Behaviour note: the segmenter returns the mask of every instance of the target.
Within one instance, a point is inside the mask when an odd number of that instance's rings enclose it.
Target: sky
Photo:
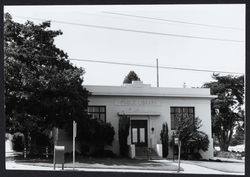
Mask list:
[[[4,6],[4,12],[9,12],[12,16],[14,21],[22,23],[28,20],[33,21],[37,24],[47,20],[51,20],[51,29],[63,31],[63,35],[59,36],[55,38],[55,45],[66,52],[70,58],[89,60],[126,63],[156,66],[156,60],[157,58],[160,66],[199,69],[228,72],[245,73],[245,4],[229,4],[195,5],[191,4],[189,5],[113,5],[41,6]],[[152,68],[146,67],[117,65],[82,61],[71,60],[72,64],[85,69],[84,80],[84,85],[113,85],[117,86],[122,85],[124,78],[131,70],[135,71],[143,82],[154,87],[157,85],[157,76],[156,67]],[[200,87],[206,82],[212,81],[212,72],[202,72],[159,68],[159,87],[183,87],[184,82],[189,87]]]

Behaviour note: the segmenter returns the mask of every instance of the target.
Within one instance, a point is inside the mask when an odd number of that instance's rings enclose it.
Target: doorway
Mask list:
[[[148,145],[148,135],[147,124],[147,120],[131,120],[131,141],[133,145],[134,143],[136,147],[147,147]]]

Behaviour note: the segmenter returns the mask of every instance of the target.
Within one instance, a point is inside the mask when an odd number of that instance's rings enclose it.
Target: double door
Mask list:
[[[131,120],[131,140],[132,144],[135,144],[135,146],[142,147],[147,147],[148,143],[148,135],[147,124],[147,120]]]

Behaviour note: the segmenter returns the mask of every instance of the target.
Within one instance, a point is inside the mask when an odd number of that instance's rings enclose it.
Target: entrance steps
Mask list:
[[[158,155],[153,148],[143,147],[136,147],[135,150],[135,159],[141,159],[139,160],[146,159],[155,160],[159,160],[163,159],[162,157],[158,156]]]

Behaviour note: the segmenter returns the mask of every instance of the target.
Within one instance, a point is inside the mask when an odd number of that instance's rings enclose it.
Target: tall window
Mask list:
[[[91,114],[91,118],[100,120],[106,122],[106,106],[88,106],[88,112],[90,116]]]
[[[175,130],[177,125],[178,120],[176,119],[180,118],[182,120],[183,118],[187,118],[187,117],[194,120],[194,107],[173,107],[169,108],[171,109],[171,130]]]

